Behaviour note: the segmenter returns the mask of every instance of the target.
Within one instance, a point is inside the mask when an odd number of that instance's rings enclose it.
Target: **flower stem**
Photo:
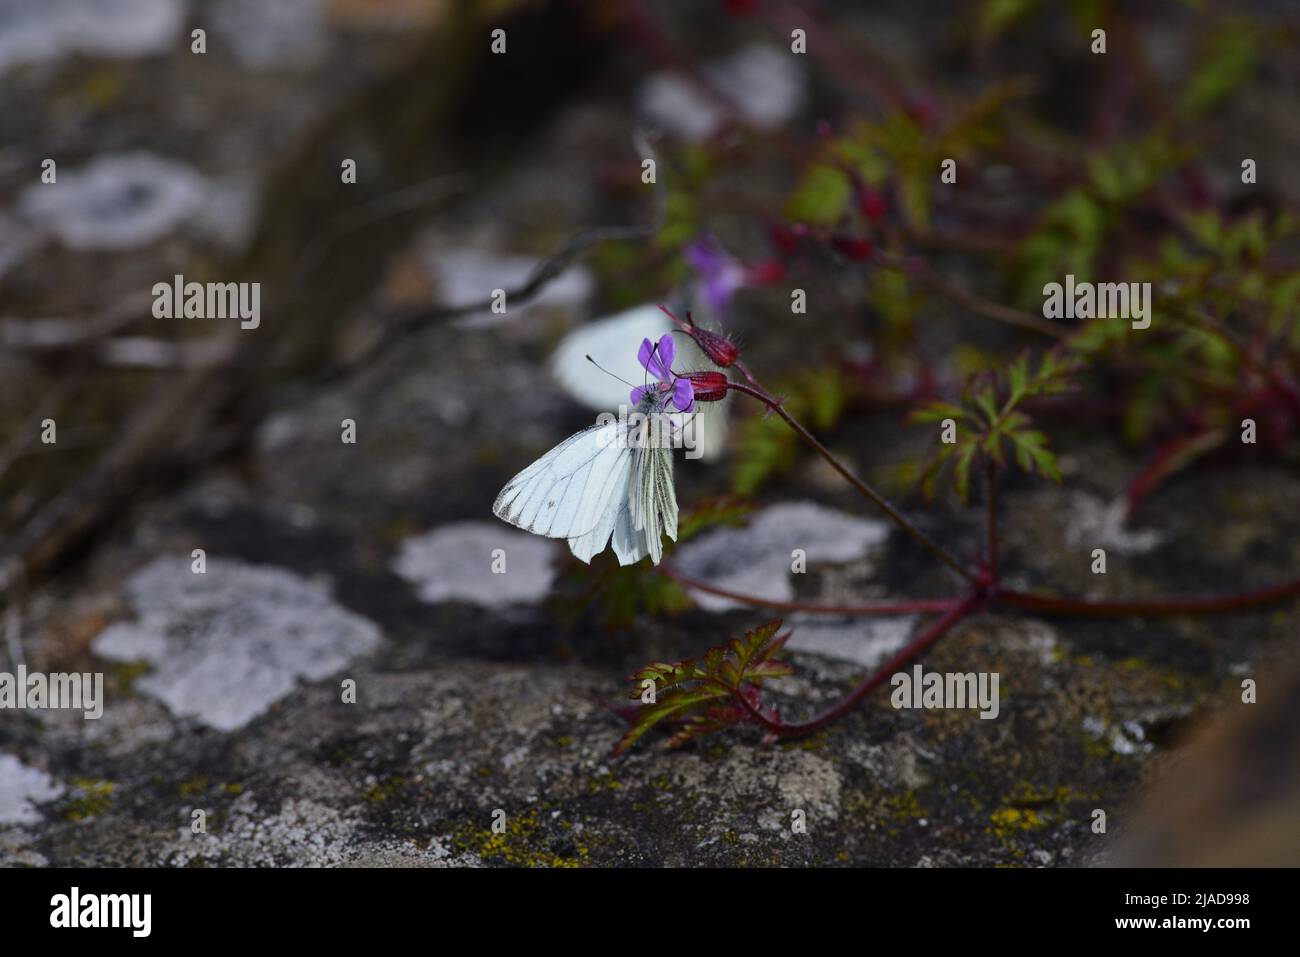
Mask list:
[[[998,560],[998,537],[995,464],[989,459],[986,463],[987,531],[988,540],[987,553],[987,572],[990,582],[995,584],[999,581]]]
[[[840,718],[849,712],[892,675],[934,644],[984,600],[981,595],[973,594],[950,609],[897,654],[873,673],[836,704],[808,721],[792,724],[776,721],[765,715],[742,696],[736,696],[755,720],[773,733],[783,737],[791,737],[809,734]]]
[[[1039,595],[1011,590],[995,590],[990,595],[990,603],[1050,615],[1094,617],[1164,617],[1231,612],[1300,596],[1300,579],[1243,592],[1215,596],[1107,601],[1096,601]]]
[[[901,529],[971,584],[979,584],[979,580],[966,566],[963,562],[928,536],[850,469],[784,409],[781,403],[761,390],[730,380],[727,389],[741,392],[757,399],[778,415],[795,431],[860,493],[878,507]]]
[[[787,611],[805,612],[838,615],[905,615],[932,612],[946,611],[959,604],[960,599],[908,600],[893,602],[873,602],[844,605],[832,605],[813,602],[787,601],[763,598],[718,587],[688,576],[664,564],[658,569],[661,574],[688,589],[716,595],[749,605]]]

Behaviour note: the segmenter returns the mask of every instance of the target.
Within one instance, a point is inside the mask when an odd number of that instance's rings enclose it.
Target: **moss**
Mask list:
[[[1065,803],[1083,798],[1066,785],[1059,785],[1054,788],[1037,786],[1027,782],[1022,782],[1013,789],[1008,803],[1011,806],[1025,808],[1039,807],[1044,805]]]
[[[1089,761],[1105,761],[1115,759],[1117,756],[1110,746],[1108,740],[1105,736],[1095,736],[1085,732],[1083,736],[1083,749]]]
[[[453,837],[453,842],[459,851],[473,853],[486,862],[495,862],[518,867],[579,867],[587,862],[590,852],[587,846],[580,843],[570,844],[565,850],[572,849],[573,854],[560,854],[553,850],[539,846],[545,838],[539,818],[539,811],[535,808],[522,815],[506,815],[504,830],[498,833],[491,826],[478,830],[469,825]]]
[[[812,752],[825,751],[828,745],[829,733],[824,729],[810,735],[781,743],[784,750],[800,750]]]
[[[198,796],[202,794],[207,790],[208,784],[208,778],[202,774],[191,779],[181,783],[178,789],[180,796],[185,798]]]
[[[136,695],[136,680],[152,671],[152,666],[144,661],[128,661],[117,666],[112,673],[117,687],[123,696],[130,697]]]
[[[228,794],[232,796],[238,796],[243,793],[244,788],[243,785],[237,782],[229,782],[222,785],[222,789]]]
[[[406,779],[399,775],[389,775],[370,787],[364,792],[363,797],[366,801],[374,803],[382,803],[387,801],[400,791],[406,783]]]
[[[618,790],[623,787],[622,783],[615,778],[612,773],[607,772],[602,775],[590,779],[588,783],[588,793],[592,794],[596,794],[606,790]]]
[[[1017,833],[1040,828],[1046,825],[1046,821],[1034,808],[1006,807],[996,811],[990,816],[991,826],[990,830],[996,836],[1004,839]]]
[[[915,791],[910,790],[900,794],[891,796],[885,803],[890,817],[895,820],[906,821],[913,821],[926,815],[925,809],[920,803]]]
[[[72,785],[78,793],[65,804],[62,817],[70,821],[82,821],[98,816],[111,808],[116,787],[116,782],[99,779],[80,778],[73,780]]]

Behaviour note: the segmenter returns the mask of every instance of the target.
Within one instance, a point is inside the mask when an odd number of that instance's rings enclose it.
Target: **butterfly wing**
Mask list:
[[[635,457],[631,465],[627,499],[619,511],[613,530],[613,548],[621,565],[633,564],[648,555],[657,566],[662,557],[662,533],[676,541],[678,509],[673,482],[672,450],[665,448],[635,449]]]
[[[624,424],[614,421],[581,431],[562,442],[508,482],[498,496],[492,510],[499,518],[534,534],[566,539],[574,555],[587,564],[612,541],[620,565],[630,565],[649,555],[656,565],[662,559],[662,533],[676,540],[678,509],[673,482],[672,449],[648,442],[646,433],[637,438],[626,433]]]
[[[604,542],[596,543],[599,531],[607,526],[606,542],[617,517],[618,504],[625,499],[634,450],[619,439],[621,427],[617,421],[597,425],[577,433],[559,444],[508,482],[498,495],[493,507],[493,513],[505,521],[527,531],[548,537],[569,539],[576,554],[585,561],[604,547]],[[572,543],[580,540],[583,551],[595,547],[585,558]]]

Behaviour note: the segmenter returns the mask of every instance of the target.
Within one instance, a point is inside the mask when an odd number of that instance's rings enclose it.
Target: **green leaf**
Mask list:
[[[967,410],[957,404],[937,400],[933,400],[927,405],[910,413],[907,419],[912,423],[940,422],[950,418],[958,422],[967,417]]]
[[[757,699],[759,685],[765,680],[794,674],[793,666],[774,657],[784,645],[790,634],[778,635],[782,622],[778,619],[766,623],[725,644],[709,649],[702,658],[648,665],[631,676],[630,698],[642,699],[644,681],[655,681],[655,702],[640,706],[629,720],[629,728],[615,747],[615,755],[622,754],[657,724],[668,722],[678,727],[665,746],[672,748],[705,734],[754,719],[749,708],[763,710]]]
[[[1039,0],[985,0],[980,9],[976,32],[977,36],[984,41],[995,39],[1010,26],[1028,17],[1039,5]]]
[[[951,462],[955,489],[964,502],[970,501],[972,474],[982,460],[1004,468],[1007,462],[1003,446],[1010,445],[1016,465],[1027,473],[1060,482],[1061,473],[1044,433],[1033,428],[1031,418],[1018,406],[1028,398],[1059,393],[1071,387],[1071,376],[1081,368],[1082,360],[1059,347],[1044,354],[1035,368],[1028,350],[1016,356],[1000,374],[984,373],[972,377],[963,393],[961,405],[935,401],[910,416],[912,422],[933,422],[948,418],[965,420],[970,427],[958,432],[956,442],[941,445],[921,475],[921,489],[927,498],[932,497],[937,476]]]
[[[1258,60],[1257,41],[1252,31],[1243,25],[1216,31],[1208,54],[1200,58],[1200,65],[1185,88],[1180,107],[1185,114],[1193,117],[1210,111],[1245,83],[1254,71]]]
[[[840,168],[823,163],[819,163],[810,167],[805,173],[802,181],[788,203],[787,214],[793,220],[813,225],[828,226],[836,224],[844,215],[851,199],[852,190],[849,178]]]
[[[714,701],[726,695],[726,689],[710,685],[703,685],[690,691],[672,690],[657,699],[654,704],[642,704],[633,721],[614,749],[614,756],[624,753],[655,725],[671,717],[684,715],[702,704]]]

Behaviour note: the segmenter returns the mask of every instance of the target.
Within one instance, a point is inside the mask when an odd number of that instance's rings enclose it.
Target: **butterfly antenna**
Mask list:
[[[601,371],[631,387],[635,388],[634,384],[609,371],[599,364],[594,359],[590,354],[586,354],[585,358]]]

